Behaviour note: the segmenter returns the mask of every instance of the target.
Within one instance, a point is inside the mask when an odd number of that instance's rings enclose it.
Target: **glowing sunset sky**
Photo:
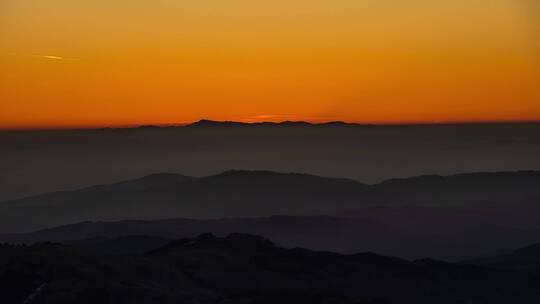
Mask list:
[[[121,126],[125,125],[181,123],[204,118],[222,120],[261,121],[302,120],[318,121],[339,120],[373,123],[445,122],[540,120],[540,9],[535,0],[284,0],[263,1],[243,0],[199,0],[195,1],[151,0],[0,0],[0,128]]]

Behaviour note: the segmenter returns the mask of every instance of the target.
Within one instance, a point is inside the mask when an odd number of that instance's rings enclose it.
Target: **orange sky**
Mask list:
[[[88,127],[183,123],[205,118],[219,120],[260,121],[303,120],[317,121],[340,120],[369,123],[415,123],[489,121],[521,121],[540,120],[540,9],[533,0],[394,0],[275,0],[271,1],[223,0],[180,1],[176,0],[1,0],[0,8],[0,128]]]

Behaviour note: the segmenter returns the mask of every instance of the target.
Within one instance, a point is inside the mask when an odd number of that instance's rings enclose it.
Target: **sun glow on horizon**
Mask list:
[[[319,122],[335,120],[379,124],[540,121],[540,68],[539,9],[528,0],[491,0],[451,1],[403,0],[399,1],[349,0],[279,0],[268,2],[206,0],[194,2],[163,0],[152,2],[119,0],[114,2],[102,0],[89,1],[47,0],[23,1],[5,0],[0,6],[0,129],[93,127],[178,124],[191,122],[202,118],[250,122],[296,120]]]

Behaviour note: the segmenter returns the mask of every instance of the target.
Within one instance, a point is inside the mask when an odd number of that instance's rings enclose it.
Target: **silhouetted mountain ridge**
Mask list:
[[[540,172],[535,171],[465,174],[445,177],[437,176],[427,176],[405,179],[396,179],[374,185],[368,185],[349,179],[320,177],[315,175],[264,171],[231,170],[215,175],[196,178],[175,174],[155,174],[129,181],[91,187],[74,191],[58,192],[22,199],[0,203],[0,232],[24,232],[89,220],[100,220],[113,221],[129,219],[199,218],[246,217],[261,217],[275,215],[323,215],[344,214],[370,207],[393,206],[412,206],[486,208],[506,208],[511,206],[514,213],[523,209],[536,210],[540,196]],[[535,223],[534,212],[527,212],[523,222]]]
[[[80,247],[48,243],[26,246],[0,245],[0,291],[3,303],[114,303],[241,303],[348,304],[371,303],[421,304],[514,303],[537,303],[540,299],[540,282],[537,278],[513,272],[495,270],[476,266],[445,263],[432,260],[409,261],[371,253],[363,253],[348,255],[302,249],[286,249],[275,245],[269,240],[259,236],[234,233],[222,238],[207,233],[194,238],[180,239],[145,253],[114,256],[95,254]]]
[[[395,202],[412,200],[416,203],[427,203],[437,201],[441,204],[449,203],[455,205],[461,202],[469,202],[473,200],[477,202],[482,202],[494,205],[512,201],[517,205],[521,203],[533,203],[540,200],[540,191],[533,190],[540,186],[540,171],[530,171],[502,172],[486,172],[459,174],[447,176],[433,175],[427,175],[409,178],[391,179],[373,186],[375,192],[378,192],[378,199],[385,201],[391,200]],[[469,204],[460,204],[464,206],[473,207]]]
[[[492,256],[465,261],[465,263],[473,264],[488,267],[511,270],[526,272],[529,272],[540,276],[540,243],[536,243],[513,251],[507,254]]]
[[[189,128],[208,127],[322,127],[326,126],[331,127],[363,126],[361,124],[353,123],[349,123],[341,121],[334,121],[319,123],[314,123],[303,121],[293,121],[271,122],[252,122],[252,123],[233,121],[218,121],[203,119],[196,122],[184,126]]]
[[[479,225],[476,217],[470,219],[459,217],[449,218],[449,223],[445,223],[437,213],[427,213],[421,217],[398,210],[391,209],[374,218],[366,211],[365,218],[344,218],[324,216],[275,216],[260,218],[238,218],[205,220],[183,219],[171,219],[144,221],[140,220],[128,220],[113,222],[85,222],[20,234],[0,234],[0,242],[29,244],[48,241],[66,243],[92,244],[99,248],[119,237],[124,238],[141,235],[157,239],[158,243],[165,239],[189,238],[207,232],[222,236],[237,232],[259,235],[273,240],[278,244],[289,248],[296,247],[345,253],[352,253],[364,251],[373,251],[388,255],[411,259],[429,257],[451,261],[457,261],[489,255],[507,248],[517,248],[537,241],[540,237],[540,229],[520,229],[490,225]],[[132,248],[128,239],[122,239],[125,248]],[[403,219],[394,220],[394,212],[402,214]]]
[[[459,172],[498,171],[510,171],[528,169],[540,169],[540,159],[537,155],[540,147],[540,124],[502,124],[405,126],[389,125],[369,127],[336,122],[327,124],[347,127],[216,127],[178,127],[84,130],[65,130],[0,132],[0,201],[13,200],[51,192],[80,189],[87,186],[137,178],[149,173],[166,172],[182,173],[191,176],[205,176],[232,168],[263,169],[278,171],[310,172],[323,176],[345,177],[371,184],[395,177],[416,176],[432,172],[447,175]]]

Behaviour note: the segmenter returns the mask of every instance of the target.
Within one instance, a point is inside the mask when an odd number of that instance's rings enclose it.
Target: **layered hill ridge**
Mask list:
[[[459,261],[493,254],[509,248],[517,248],[536,242],[540,239],[540,229],[520,229],[479,224],[477,217],[467,221],[460,217],[455,217],[452,222],[436,225],[431,222],[443,222],[436,212],[428,213],[433,219],[422,224],[425,219],[402,212],[402,222],[385,221],[385,216],[372,219],[330,217],[326,216],[275,216],[259,218],[248,218],[201,220],[190,219],[138,220],[128,220],[113,222],[85,222],[46,229],[30,233],[8,234],[0,234],[0,243],[31,244],[42,242],[58,242],[69,244],[91,245],[100,248],[104,245],[114,244],[116,238],[121,238],[121,243],[131,243],[131,237],[135,237],[135,244],[154,244],[173,239],[188,238],[207,232],[222,236],[237,232],[241,233],[256,234],[273,240],[279,245],[290,248],[296,247],[345,253],[368,251],[410,259],[415,259],[428,257],[450,261]],[[139,240],[138,235],[150,238]]]
[[[260,236],[235,233],[220,238],[209,233],[197,237],[174,240],[149,251],[136,254],[110,255],[95,254],[86,247],[45,243],[28,246],[0,245],[0,292],[5,303],[21,303],[29,300],[38,303],[126,303],[136,301],[140,303],[312,303],[328,304],[423,303],[537,303],[540,298],[540,286],[537,279],[520,273],[496,270],[476,266],[447,263],[431,260],[409,261],[368,252],[348,255],[302,249],[288,249],[277,246],[271,241]],[[118,247],[113,241],[105,246]]]
[[[204,234],[194,238],[178,239],[142,254],[106,255],[95,254],[81,247],[47,243],[28,246],[0,245],[0,292],[5,303],[21,303],[31,301],[37,303],[184,303],[306,303],[335,304],[416,303],[464,304],[469,303],[537,303],[540,299],[540,286],[537,278],[516,272],[510,272],[469,265],[447,263],[428,259],[409,261],[368,252],[348,255],[302,249],[288,249],[277,246],[271,241],[259,236],[235,233],[224,237]]]
[[[216,175],[197,178],[174,174],[154,174],[139,179],[112,184],[96,186],[74,191],[58,192],[0,203],[0,232],[27,232],[60,225],[92,220],[158,219],[179,217],[185,218],[257,217],[275,215],[325,215],[344,214],[370,207],[425,206],[431,207],[502,208],[512,206],[514,214],[524,208],[537,208],[540,200],[540,172],[534,171],[465,174],[451,176],[428,176],[406,179],[396,179],[373,185],[367,185],[350,179],[328,178],[305,174],[258,171],[230,170]]]
[[[337,122],[322,126],[228,127],[187,127],[86,130],[63,130],[0,132],[0,202],[58,191],[74,190],[93,185],[133,179],[151,173],[168,172],[185,174],[191,176],[205,176],[233,168],[264,169],[281,172],[308,172],[323,176],[345,177],[372,184],[391,178],[423,175],[431,172],[448,175],[460,172],[509,171],[539,169],[540,124],[514,124],[371,126],[351,126],[347,123]]]
[[[513,251],[509,253],[470,260],[465,262],[466,263],[499,269],[527,272],[537,275],[540,275],[540,243],[536,243]]]

